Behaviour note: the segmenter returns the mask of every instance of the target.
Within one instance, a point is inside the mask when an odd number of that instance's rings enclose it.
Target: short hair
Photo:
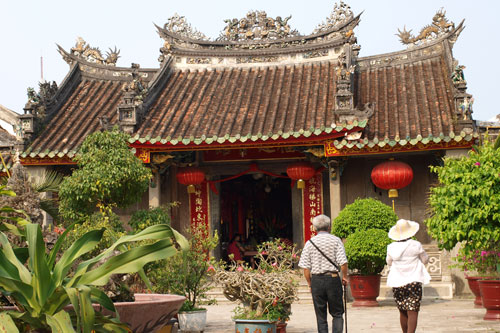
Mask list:
[[[329,217],[325,215],[321,214],[313,218],[312,223],[316,231],[329,231],[331,227],[331,221]]]

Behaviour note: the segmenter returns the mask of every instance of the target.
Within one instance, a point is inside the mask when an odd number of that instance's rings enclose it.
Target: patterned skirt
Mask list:
[[[399,310],[404,311],[419,311],[420,307],[420,303],[422,298],[422,282],[413,282],[400,287],[393,288],[393,292],[396,303]]]

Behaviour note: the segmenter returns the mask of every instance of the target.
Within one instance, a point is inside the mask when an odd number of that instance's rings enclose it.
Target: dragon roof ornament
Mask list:
[[[249,11],[244,18],[238,19],[236,18],[223,20],[227,24],[217,40],[224,41],[238,41],[261,40],[274,40],[282,38],[294,37],[300,35],[296,29],[292,30],[288,23],[292,16],[291,15],[283,19],[280,15],[275,18],[268,17],[266,11]]]
[[[180,16],[180,15],[176,13],[168,19],[163,28],[166,30],[185,37],[196,40],[203,40],[208,41],[209,39],[208,37],[194,28],[189,24],[184,16]]]
[[[71,48],[70,53],[65,52],[59,45],[59,52],[67,63],[72,64],[74,61],[73,57],[80,58],[88,62],[98,64],[111,66],[115,66],[117,61],[119,57],[120,50],[117,50],[116,45],[113,51],[110,47],[106,54],[106,59],[98,47],[91,47],[82,37],[78,37],[75,46]]]
[[[351,20],[354,16],[350,6],[341,0],[339,3],[335,3],[334,7],[329,17],[327,17],[325,21],[318,25],[313,32],[314,34],[330,30],[341,24]]]
[[[433,16],[432,23],[423,27],[420,32],[417,36],[412,35],[411,32],[412,30],[407,31],[405,26],[402,31],[398,29],[399,34],[395,34],[400,38],[401,43],[408,45],[421,45],[450,33],[455,29],[455,24],[447,19],[445,15],[446,11],[444,11],[442,7],[441,9],[437,11],[435,15]]]

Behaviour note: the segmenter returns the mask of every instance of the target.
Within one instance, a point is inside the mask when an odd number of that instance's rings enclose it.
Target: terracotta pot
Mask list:
[[[124,302],[114,303],[116,309],[120,317],[120,321],[129,324],[129,325],[133,332],[148,332],[152,333],[166,325],[169,321],[179,310],[185,300],[184,296],[165,294],[134,294],[135,302]],[[102,313],[106,313],[105,309]]]
[[[474,307],[478,308],[482,308],[482,300],[480,292],[479,284],[478,280],[482,279],[482,277],[472,277],[466,276],[466,278],[468,282],[469,287],[474,295],[475,297],[474,303]]]
[[[376,299],[379,295],[380,291],[380,282],[381,276],[379,275],[368,276],[358,275],[350,275],[350,283],[351,293],[354,299],[352,306],[355,307],[373,307],[380,306]]]
[[[238,333],[254,332],[271,333],[277,333],[276,326],[277,326],[275,322],[270,322],[267,320],[255,320],[239,319],[235,319],[235,332]]]
[[[479,286],[482,298],[483,305],[486,309],[486,313],[483,319],[486,320],[495,320],[500,321],[500,280],[479,280]]]
[[[287,323],[285,322],[279,322],[276,326],[276,332],[279,333],[286,333],[286,329]]]

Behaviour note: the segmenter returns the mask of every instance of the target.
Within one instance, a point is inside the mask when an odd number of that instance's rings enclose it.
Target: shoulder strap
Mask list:
[[[341,271],[340,267],[328,257],[325,254],[312,240],[311,238],[309,241],[327,260],[337,269],[338,273],[339,272]]]

